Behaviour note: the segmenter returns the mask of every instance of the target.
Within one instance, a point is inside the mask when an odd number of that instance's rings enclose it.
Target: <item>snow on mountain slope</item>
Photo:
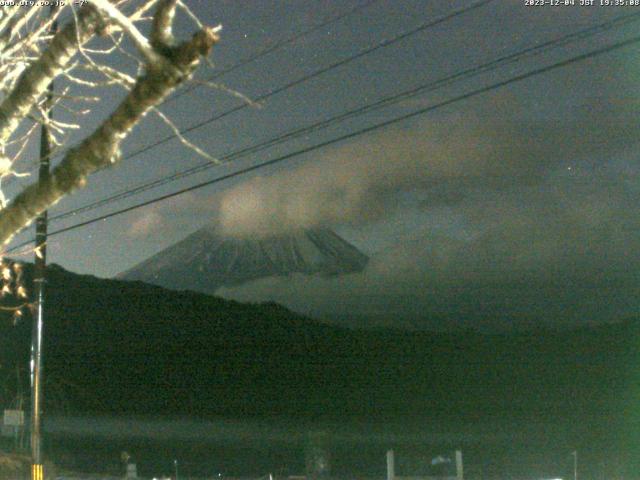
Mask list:
[[[273,276],[285,276],[293,273],[335,275],[362,271],[369,258],[329,229],[300,230],[294,233],[263,238],[244,238],[226,237],[219,234],[214,227],[205,227],[172,246],[149,258],[131,269],[119,274],[118,278],[129,280],[138,280],[174,289],[188,289],[210,293],[222,286],[235,286],[251,280]]]

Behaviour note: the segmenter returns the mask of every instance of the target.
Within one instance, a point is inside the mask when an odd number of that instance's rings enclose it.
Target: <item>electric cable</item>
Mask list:
[[[208,186],[269,166],[279,163],[294,157],[320,149],[336,143],[369,133],[430,112],[506,86],[545,73],[626,47],[640,42],[640,35],[576,56],[542,67],[531,70],[527,72],[471,91],[394,118],[372,125],[338,137],[315,144],[255,165],[251,166],[152,199],[88,220],[56,230],[50,233],[50,237],[84,227],[167,199]],[[13,252],[33,242],[33,238],[7,250],[7,252]]]
[[[249,155],[300,136],[328,127],[350,118],[409,99],[417,95],[423,94],[451,84],[504,66],[577,40],[583,40],[598,33],[629,23],[640,20],[640,12],[624,16],[575,32],[563,36],[523,50],[506,55],[491,61],[393,95],[313,124],[278,136],[271,139],[224,155],[219,159],[225,163]],[[63,212],[50,218],[52,222],[95,209],[108,204],[201,172],[221,165],[206,162],[182,171],[144,183],[77,208]]]
[[[295,42],[302,38],[344,18],[359,12],[367,8],[379,0],[368,0],[366,2],[318,24],[314,25],[307,29],[291,36],[263,49],[231,66],[220,71],[207,78],[207,81],[213,81],[236,70],[245,66],[271,53]],[[193,85],[180,91],[166,99],[163,103],[174,100],[187,94],[198,88],[200,85]]]

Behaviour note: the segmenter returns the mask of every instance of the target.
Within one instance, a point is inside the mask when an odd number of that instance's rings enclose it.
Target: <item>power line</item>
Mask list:
[[[257,103],[304,83],[325,73],[331,71],[377,51],[397,43],[409,37],[446,22],[456,17],[474,10],[494,1],[495,0],[480,0],[468,6],[455,10],[436,19],[422,24],[415,28],[388,39],[384,40],[353,55],[321,68],[298,79],[276,88],[254,99],[253,102]],[[230,109],[184,129],[180,131],[180,134],[188,133],[248,107],[248,103],[244,103],[236,107]],[[179,136],[176,134],[172,134],[133,152],[123,157],[123,160],[133,158],[173,139]]]
[[[280,41],[233,65],[216,73],[208,78],[207,81],[212,81],[251,63],[304,37],[318,30],[367,8],[380,0],[369,0],[364,3],[356,6],[340,14]],[[161,105],[181,97],[199,87],[199,85],[192,85],[163,100],[160,104]],[[51,158],[58,158],[66,154],[69,150],[65,150],[51,156]],[[135,152],[133,156],[138,155]],[[170,138],[175,138],[175,135]]]
[[[622,16],[582,30],[565,35],[556,39],[503,56],[491,61],[462,71],[394,95],[388,96],[375,102],[293,131],[283,134],[271,139],[227,154],[219,159],[225,163],[257,152],[292,139],[330,126],[345,120],[413,97],[442,87],[504,66],[519,61],[524,58],[540,54],[553,48],[564,45],[577,40],[583,40],[589,37],[615,27],[640,20],[640,12],[634,14]],[[67,217],[98,208],[118,200],[124,199],[148,190],[203,171],[220,165],[207,162],[137,186],[77,208],[59,214],[51,218],[52,221],[58,221]]]
[[[258,103],[294,87],[320,76],[325,73],[345,65],[403,40],[409,37],[446,22],[456,17],[479,8],[495,0],[479,0],[471,5],[455,10],[436,19],[422,24],[415,28],[388,39],[384,40],[353,55],[321,68],[298,79],[276,88],[252,100],[253,103]],[[184,129],[163,138],[122,157],[121,161],[133,158],[182,135],[219,120],[248,107],[249,103],[244,103]],[[66,155],[68,149],[54,156],[55,158]],[[103,168],[94,173],[103,172]]]
[[[448,21],[458,16],[486,5],[495,0],[480,0],[474,4],[455,10],[436,19],[422,24],[414,29],[405,32],[386,40],[384,40],[373,46],[365,49],[351,56],[322,68],[289,83],[268,92],[255,99],[254,102],[261,102],[273,96],[319,76],[327,72],[370,54],[378,50],[389,46],[420,32]],[[219,120],[245,108],[249,105],[245,103],[193,125],[161,139],[124,156],[121,161],[133,158],[157,147],[173,139]]]
[[[379,0],[370,0],[345,12],[313,26],[305,30],[283,40],[278,42],[235,64],[214,74],[206,80],[213,81],[253,62],[271,53],[295,42],[304,37],[344,18],[352,15],[360,11],[365,9]],[[179,92],[167,99],[164,103],[181,97],[189,93],[198,87],[198,85],[194,85]]]
[[[51,232],[49,236],[61,234],[125,213],[192,191],[224,181],[289,159],[340,142],[401,122],[462,101],[538,75],[620,49],[640,42],[640,35],[626,40],[536,69],[471,91],[426,107],[417,110],[335,138],[315,144],[275,158],[201,183],[125,208]],[[8,250],[8,252],[12,252],[34,241],[30,240]]]

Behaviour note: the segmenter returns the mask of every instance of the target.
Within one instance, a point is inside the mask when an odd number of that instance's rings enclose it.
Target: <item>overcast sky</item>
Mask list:
[[[227,182],[222,182],[50,239],[49,260],[73,271],[109,277],[123,271],[214,220],[230,233],[243,235],[322,225],[333,228],[372,258],[365,272],[339,278],[266,279],[222,293],[250,301],[273,299],[320,318],[340,319],[352,325],[388,324],[434,328],[550,322],[557,324],[610,321],[638,314],[640,232],[638,140],[640,136],[640,47],[633,45],[550,71],[303,155]],[[640,7],[564,6],[529,7],[524,0],[496,0],[266,99],[261,108],[249,107],[189,133],[189,139],[215,158],[392,95],[621,16],[640,13]],[[183,129],[243,103],[225,87],[253,98],[474,2],[398,1],[284,1],[186,0],[205,24],[223,24],[222,41],[212,52],[214,65],[198,76],[205,79],[278,42],[363,4],[362,9],[215,80],[226,88],[198,88],[167,103],[162,109]],[[635,36],[640,19],[350,120],[236,161],[50,225],[51,231],[146,200],[456,97],[471,91]],[[172,133],[158,121],[149,117],[126,143],[123,164],[92,176],[88,188],[56,205],[52,216],[203,162],[202,158],[174,140],[130,159],[125,156]],[[100,105],[104,112],[120,98],[114,91]],[[28,232],[16,238],[16,244],[33,234]],[[185,20],[180,27],[185,35],[190,27]]]

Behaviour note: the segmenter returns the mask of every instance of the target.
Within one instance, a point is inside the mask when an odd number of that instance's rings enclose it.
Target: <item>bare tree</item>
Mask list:
[[[39,125],[46,123],[54,148],[53,154],[60,153],[71,131],[82,131],[79,121],[54,120],[46,114],[50,104],[78,116],[86,115],[104,88],[123,88],[128,93],[108,117],[93,131],[83,135],[82,140],[66,150],[47,181],[32,183],[10,201],[0,194],[0,243],[6,245],[17,231],[25,227],[46,209],[74,190],[84,186],[90,173],[117,163],[122,142],[147,112],[154,111],[175,129],[168,118],[157,109],[158,105],[182,83],[188,80],[217,41],[219,27],[204,27],[180,0],[104,0],[35,2],[15,0],[0,2],[0,138],[0,180],[11,175],[22,175],[16,166],[29,141]],[[174,17],[179,8],[195,22],[196,31],[190,39],[178,41],[173,36]],[[52,98],[48,98],[48,85],[58,77],[65,87]],[[128,70],[112,59],[117,55],[135,59]],[[63,25],[56,33],[51,33],[50,25],[55,21]],[[51,9],[45,3],[58,3],[59,7]],[[200,154],[206,154],[192,145]]]

